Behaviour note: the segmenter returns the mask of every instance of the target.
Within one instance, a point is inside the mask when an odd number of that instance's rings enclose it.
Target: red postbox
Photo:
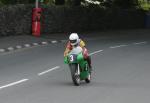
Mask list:
[[[33,8],[32,15],[32,35],[36,36],[40,36],[41,34],[41,18],[42,8]]]

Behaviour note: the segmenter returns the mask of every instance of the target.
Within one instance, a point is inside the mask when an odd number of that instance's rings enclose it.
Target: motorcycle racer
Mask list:
[[[85,46],[85,42],[81,39],[79,37],[77,33],[71,33],[69,37],[69,41],[67,43],[66,48],[64,53],[64,57],[68,55],[68,53],[74,48],[72,47],[80,46],[82,48],[83,52],[82,51],[85,61],[86,59],[88,63],[91,70],[90,71],[92,70],[91,62],[91,58],[88,53],[88,51]]]

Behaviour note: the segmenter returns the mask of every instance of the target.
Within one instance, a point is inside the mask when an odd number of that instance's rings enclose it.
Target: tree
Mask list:
[[[113,0],[113,6],[115,6],[121,8],[125,8],[125,9],[129,8],[133,8],[137,6],[138,6],[138,0]]]
[[[107,7],[112,7],[125,8],[125,9],[129,8],[133,8],[137,6],[138,6],[138,0],[91,0],[94,1],[99,1],[100,3],[100,5]]]
[[[1,3],[6,4],[27,4],[34,3],[36,1],[34,0],[0,0]]]
[[[16,0],[2,0],[0,1],[4,4],[15,4]]]
[[[113,0],[101,0],[101,5],[106,7],[110,7],[108,8],[112,7]]]
[[[65,0],[54,0],[54,3],[57,5],[64,5],[65,4]]]
[[[69,5],[76,6],[80,6],[81,5],[81,1],[85,1],[83,0],[66,0],[66,1]]]
[[[72,0],[74,6],[80,6],[81,4],[81,0]]]

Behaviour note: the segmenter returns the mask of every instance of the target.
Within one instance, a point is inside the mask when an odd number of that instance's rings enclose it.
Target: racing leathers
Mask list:
[[[83,40],[79,39],[79,43],[75,46],[79,45],[82,49],[84,51],[82,51],[85,61],[86,59],[88,63],[91,70],[92,70],[91,61],[91,59],[88,53],[88,51],[85,46],[85,44]],[[73,47],[70,42],[69,40],[66,46],[65,52],[64,53],[64,57],[68,55],[67,54],[73,49]]]

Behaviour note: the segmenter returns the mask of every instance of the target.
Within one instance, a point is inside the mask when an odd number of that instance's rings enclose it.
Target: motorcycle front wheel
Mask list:
[[[74,85],[79,86],[80,84],[80,75],[78,73],[78,64],[71,64],[69,65],[70,69],[72,78],[72,80],[74,84]]]

